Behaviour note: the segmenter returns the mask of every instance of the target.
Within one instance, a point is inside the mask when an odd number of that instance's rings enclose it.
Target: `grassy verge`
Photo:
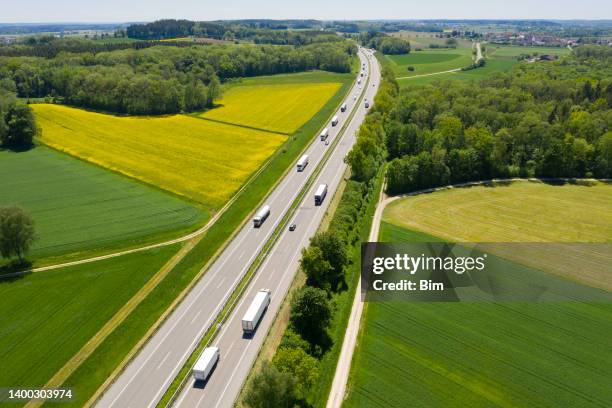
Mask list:
[[[348,77],[341,88],[325,105],[321,110],[283,144],[279,150],[272,156],[265,169],[254,178],[241,192],[235,201],[206,233],[202,239],[132,313],[98,348],[63,385],[75,388],[77,395],[75,401],[65,406],[83,406],[105,381],[137,346],[140,340],[159,319],[173,302],[193,281],[223,247],[227,241],[252,211],[256,207],[304,149],[312,140],[323,122],[329,118],[344,98],[351,85]]]

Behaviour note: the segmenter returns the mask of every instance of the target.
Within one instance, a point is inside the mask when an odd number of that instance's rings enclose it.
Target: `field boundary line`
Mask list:
[[[276,134],[284,136],[291,136],[292,133],[288,133],[284,132],[271,130],[247,125],[235,123],[214,119],[198,116],[193,115],[191,117],[196,119],[208,121],[225,125],[232,126],[249,129],[250,130],[260,131],[262,132]]]
[[[274,182],[266,192],[262,198],[245,217],[241,223],[235,229],[188,284],[160,316],[157,321],[153,324],[139,341],[129,352],[113,372],[84,405],[84,407],[90,407],[96,403],[100,397],[104,394],[133,358],[142,348],[149,341],[151,337],[159,328],[193,288],[234,238],[245,224],[251,220],[253,214],[294,167],[299,158],[310,146],[318,141],[317,137],[320,132],[326,125],[346,98],[356,81],[356,77],[349,88],[348,87],[340,101],[335,108],[322,123],[314,134],[310,142],[306,144],[291,163],[285,170]],[[215,215],[204,228],[207,227],[201,234],[211,227],[213,222],[220,218],[227,209],[239,198],[243,191],[264,169],[268,167],[274,157],[281,152],[282,144],[277,151],[269,157],[266,163],[255,173],[247,181],[236,193],[228,203],[218,212]],[[338,92],[343,88],[341,87]]]
[[[164,279],[183,258],[199,241],[202,237],[196,237],[179,249],[155,274],[95,333],[68,361],[51,378],[43,387],[51,389],[58,387],[72,375],[80,366],[97,348],[133,311]],[[43,400],[32,400],[24,407],[29,408],[33,408],[41,406],[45,401]]]

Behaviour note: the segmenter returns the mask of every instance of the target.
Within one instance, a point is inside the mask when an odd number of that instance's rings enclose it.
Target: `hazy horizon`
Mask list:
[[[112,24],[151,21],[166,18],[197,20],[282,19],[353,20],[426,20],[441,19],[456,20],[460,19],[473,20],[612,20],[612,2],[601,0],[585,0],[579,3],[567,0],[533,2],[529,0],[515,0],[511,6],[498,1],[474,0],[460,3],[450,0],[439,0],[435,2],[399,2],[392,0],[380,0],[373,2],[362,0],[339,0],[331,2],[322,0],[312,0],[308,2],[293,2],[286,0],[272,0],[255,4],[246,0],[236,0],[224,3],[215,3],[198,0],[176,0],[172,2],[165,0],[141,0],[129,2],[118,0],[108,0],[104,2],[87,2],[76,0],[56,0],[51,2],[42,0],[28,0],[20,2],[7,2],[2,7],[1,24]]]

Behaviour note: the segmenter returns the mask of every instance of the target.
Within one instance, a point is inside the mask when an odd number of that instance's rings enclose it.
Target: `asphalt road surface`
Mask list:
[[[301,172],[291,169],[265,201],[271,208],[271,214],[260,228],[254,228],[251,222],[244,226],[211,267],[101,398],[96,405],[100,407],[147,408],[155,406],[203,335],[210,326],[241,279],[262,249],[265,243],[290,207],[330,145],[316,139],[307,149],[310,161],[305,170]],[[356,104],[358,109],[328,161],[308,192],[295,215],[296,230],[283,232],[214,343],[220,348],[222,358],[206,384],[195,384],[190,381],[176,402],[183,407],[230,407],[238,394],[264,338],[297,269],[300,252],[314,233],[347,167],[343,160],[355,141],[355,133],[367,113],[360,96],[365,80],[360,85],[355,84],[346,98],[348,109],[345,113],[337,112],[341,123],[330,129],[329,141],[334,140]],[[272,300],[253,338],[243,338],[240,319],[257,291],[263,287],[272,289]],[[364,61],[370,61],[372,81],[367,85],[366,96],[370,104],[380,82],[380,72],[374,57],[362,51],[359,56]],[[328,184],[328,195],[322,206],[314,207],[314,191],[320,183]]]

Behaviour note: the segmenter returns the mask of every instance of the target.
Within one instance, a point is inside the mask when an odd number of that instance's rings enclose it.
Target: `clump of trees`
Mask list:
[[[589,177],[612,178],[612,82],[609,75],[611,53],[604,47],[586,47],[573,56],[553,63],[522,64],[511,73],[498,74],[480,82],[471,83],[451,82],[404,90],[388,110],[389,114],[384,124],[385,143],[390,161],[387,174],[387,190],[391,195],[455,183],[502,177]]]
[[[9,259],[16,256],[20,262],[24,261],[25,256],[35,239],[34,223],[30,216],[21,208],[17,206],[4,206],[0,208],[0,254],[4,258]]]
[[[32,147],[34,137],[38,131],[33,113],[29,106],[15,97],[14,94],[3,90],[0,83],[0,147],[4,148],[21,150]]]
[[[378,50],[385,54],[408,54],[411,49],[410,42],[401,38],[389,36],[379,32],[365,32],[360,35],[361,43],[365,46]]]
[[[315,43],[299,47],[289,46],[247,46],[219,45],[179,47],[159,45],[141,49],[130,48],[99,52],[95,51],[61,52],[51,57],[0,56],[0,84],[13,88],[20,98],[49,98],[76,106],[124,114],[161,114],[200,110],[211,107],[215,98],[220,95],[220,83],[233,78],[295,72],[316,69],[338,72],[350,72],[352,59],[356,52],[356,47],[345,41],[339,42]],[[31,47],[27,44],[4,47],[0,49],[12,49],[24,51]],[[97,43],[89,41],[95,49]]]

